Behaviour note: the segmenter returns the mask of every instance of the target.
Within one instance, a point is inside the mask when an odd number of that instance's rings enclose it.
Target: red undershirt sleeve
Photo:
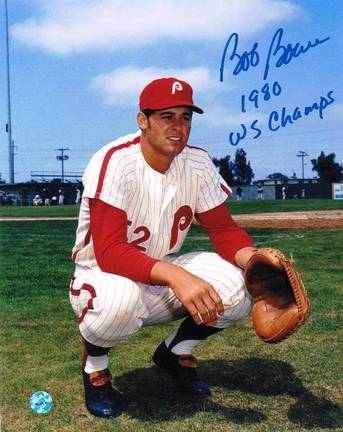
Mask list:
[[[196,214],[196,217],[199,221],[202,227],[208,234],[214,249],[221,257],[234,264],[236,264],[234,258],[237,251],[244,247],[255,247],[254,242],[250,236],[234,222],[226,204],[223,203],[218,206],[205,212]]]
[[[148,256],[141,251],[135,246],[128,243],[127,234],[128,221],[126,212],[110,205],[98,199],[89,199],[90,217],[90,226],[96,260],[101,270],[105,272],[120,275],[135,281],[150,284],[150,274],[153,266],[159,260]]]

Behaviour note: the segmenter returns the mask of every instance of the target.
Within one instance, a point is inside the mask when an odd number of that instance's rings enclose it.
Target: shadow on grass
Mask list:
[[[263,396],[288,395],[296,400],[289,408],[287,414],[290,421],[308,429],[319,428],[339,428],[343,423],[342,410],[339,406],[324,398],[319,398],[309,392],[295,375],[294,370],[289,364],[281,361],[254,358],[246,360],[236,361],[213,360],[202,362],[201,367],[201,376],[210,385],[219,387],[231,391],[236,391]],[[239,424],[252,424],[261,422],[267,419],[266,415],[254,409],[246,408],[239,409],[223,405],[207,399],[196,401],[190,399],[180,398],[168,378],[159,374],[156,367],[133,370],[115,378],[115,385],[124,395],[124,399],[127,405],[126,412],[131,416],[140,420],[165,421],[189,417],[198,411],[218,414],[231,422]]]

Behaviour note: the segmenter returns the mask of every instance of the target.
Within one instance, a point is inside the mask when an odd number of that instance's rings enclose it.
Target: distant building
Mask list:
[[[321,181],[317,178],[303,179],[288,177],[280,173],[274,173],[264,179],[255,180],[252,185],[247,185],[241,186],[244,200],[257,200],[256,190],[260,185],[263,189],[263,194],[264,200],[282,200],[282,188],[286,185],[286,194],[285,199],[333,199],[332,183],[319,182]],[[229,198],[229,200],[236,199],[236,195],[234,192]]]
[[[52,196],[58,197],[58,192],[63,184],[64,196],[64,204],[75,204],[76,194],[77,187],[82,192],[82,182],[69,182],[61,183],[60,181],[44,182],[31,181],[31,182],[8,184],[1,185],[1,198],[0,205],[32,205],[34,197],[39,194],[42,198],[43,190],[49,188],[50,195]]]

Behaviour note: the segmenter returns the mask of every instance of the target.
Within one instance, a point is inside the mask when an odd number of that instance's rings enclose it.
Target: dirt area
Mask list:
[[[238,223],[239,226],[246,228],[327,228],[343,229],[343,210],[331,210],[329,211],[317,211],[295,212],[286,212],[247,214],[233,215],[234,220]],[[44,217],[40,218],[26,217],[0,217],[0,221],[9,221],[58,220],[77,220],[77,217]]]
[[[327,228],[336,228],[343,229],[343,210],[332,210],[328,211],[314,211],[298,212],[276,213],[243,214],[239,215],[232,216],[239,226],[246,228]]]

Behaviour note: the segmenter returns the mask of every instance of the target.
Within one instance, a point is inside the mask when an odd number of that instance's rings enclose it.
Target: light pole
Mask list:
[[[310,156],[304,151],[298,151],[297,157],[301,157],[302,159],[302,179],[304,182],[304,158],[308,156]]]
[[[55,150],[56,151],[60,151],[61,153],[60,155],[56,156],[56,159],[61,161],[61,182],[64,183],[64,161],[69,159],[69,156],[63,153],[66,151],[69,151],[69,148],[60,148]]]
[[[6,127],[6,131],[8,134],[9,163],[9,183],[14,184],[14,148],[12,138],[12,134],[11,111],[11,106],[10,83],[10,76],[9,53],[9,45],[8,22],[8,11],[7,0],[5,0],[5,16],[6,38],[6,53],[7,75],[7,91],[8,113],[8,121]]]

